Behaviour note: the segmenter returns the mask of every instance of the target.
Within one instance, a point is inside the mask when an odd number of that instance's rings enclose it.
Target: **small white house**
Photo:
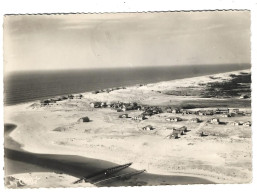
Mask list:
[[[182,121],[182,118],[178,117],[169,117],[171,118],[167,118],[166,120],[171,122],[175,122]]]
[[[246,99],[251,98],[249,96],[244,94],[245,95],[241,95],[240,98],[241,99]]]
[[[100,103],[101,107],[107,107],[107,106],[106,102],[102,102]]]
[[[235,109],[230,109],[229,112],[232,113],[238,113],[239,111],[239,109],[237,108],[233,108]]]
[[[248,122],[243,123],[243,126],[251,126],[251,122],[250,121],[246,121]]]
[[[141,115],[143,114],[133,117],[134,120],[143,120],[148,119],[144,116],[146,115]]]
[[[238,126],[242,124],[238,121],[234,121],[230,123],[232,124],[230,125]]]
[[[90,121],[89,117],[83,117],[79,119],[78,122],[90,122]]]
[[[190,121],[194,123],[199,123],[200,121],[200,119],[198,118],[192,118]]]
[[[175,114],[179,113],[179,110],[178,109],[174,109],[173,108],[172,113]]]
[[[94,108],[98,108],[101,107],[101,103],[99,102],[91,102],[90,105],[90,107]]]
[[[120,117],[118,118],[128,118],[128,114],[122,114],[118,116]]]
[[[225,118],[230,117],[231,117],[231,114],[221,114],[220,116]]]
[[[148,126],[143,127],[143,130],[149,130],[147,131],[152,130],[153,130],[153,127],[150,125],[146,125]]]
[[[217,118],[213,118],[209,121],[213,124],[220,124],[220,120]]]

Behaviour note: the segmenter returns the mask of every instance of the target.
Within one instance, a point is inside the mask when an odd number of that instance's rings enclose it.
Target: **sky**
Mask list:
[[[166,12],[144,13],[88,14],[34,15],[15,15],[5,16],[4,21],[4,65],[6,72],[14,71],[37,70],[71,69],[94,68],[112,68],[135,67],[185,65],[196,64],[206,65],[213,64],[227,64],[250,63],[250,11],[203,11],[201,12]]]

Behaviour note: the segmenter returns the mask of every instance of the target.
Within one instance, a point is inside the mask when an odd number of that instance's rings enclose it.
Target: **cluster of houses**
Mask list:
[[[187,134],[185,133],[188,132],[187,127],[185,126],[184,126],[177,128],[173,128],[173,130],[171,134],[166,137],[170,139],[172,138],[177,139],[179,138],[179,136]],[[142,128],[142,129],[146,131],[150,131],[155,129],[154,128],[152,125],[148,125]]]
[[[183,121],[183,119],[179,117],[169,117],[164,120],[171,122],[176,122]],[[191,120],[190,118],[190,122],[195,123],[199,123],[202,121],[198,118],[192,118]]]
[[[146,116],[151,116],[157,114],[162,113],[162,109],[160,107],[156,106],[144,106],[141,108],[144,112],[142,113]]]
[[[186,126],[183,126],[179,128],[174,128],[172,133],[166,137],[170,139],[172,138],[177,139],[178,139],[180,135],[185,135],[187,131],[188,131]]]
[[[244,122],[236,121],[230,122],[231,125],[237,126],[241,125],[246,126],[251,126],[251,122],[250,121]],[[220,120],[217,118],[212,118],[209,122],[213,124],[221,124]]]
[[[184,134],[188,131],[186,126],[181,126],[183,127],[176,128],[172,128],[173,131],[170,135],[166,136],[170,138],[174,137],[176,140],[179,136],[180,135],[186,135]],[[152,125],[148,125],[142,128],[142,129],[146,131],[150,131],[155,129]]]
[[[162,109],[160,107],[156,106],[142,106],[135,102],[128,103],[120,102],[121,101],[111,103],[95,101],[90,103],[90,107],[95,108],[111,108],[117,111],[118,112],[123,112],[133,110],[142,110],[143,112],[139,115],[132,118],[134,120],[144,120],[153,115],[157,114],[162,113]],[[128,115],[126,114],[123,114],[119,115],[119,118],[128,118]]]
[[[143,106],[139,105],[135,102],[131,103],[128,103],[120,102],[119,101],[114,103],[98,102],[91,102],[90,105],[93,108],[103,108],[108,107],[114,109],[118,112],[123,112],[131,110],[140,110],[144,111],[140,114],[131,118],[134,120],[140,121],[144,120],[153,115],[158,114],[163,112],[161,108],[157,106]],[[169,113],[186,115],[184,114],[193,114],[201,116],[207,116],[218,115],[221,117],[231,117],[237,115],[251,115],[251,113],[241,111],[237,108],[233,109],[225,108],[218,108],[215,110],[199,110],[195,111],[175,108],[166,108],[166,112]],[[183,121],[183,119],[179,117],[169,117],[165,120],[171,122],[178,122]],[[249,121],[245,122],[237,122],[237,121],[230,124],[234,125],[238,125],[251,126],[251,124]],[[217,118],[213,118],[208,121],[212,124],[221,124],[220,120]],[[195,123],[199,123],[202,121],[198,118],[192,118],[190,122]],[[124,113],[124,114],[119,115],[119,118],[129,118],[128,114]]]
[[[234,121],[230,123],[232,124],[230,125],[239,126],[241,125],[250,127],[251,126],[251,122],[250,121],[244,122],[238,121]]]
[[[84,96],[81,94],[75,95],[69,94],[71,95],[66,95],[57,97],[44,100],[43,100],[40,102],[42,106],[49,105],[56,103],[56,102],[65,100],[70,99],[80,99]]]
[[[118,112],[124,112],[130,110],[141,110],[141,106],[139,106],[136,102],[130,103],[128,103],[120,102],[119,101],[114,103],[104,102],[92,102],[90,103],[90,107],[95,108],[106,108],[106,107],[114,109]]]
[[[222,108],[218,108],[215,110],[199,110],[195,111],[182,109],[174,108],[175,109],[169,108],[167,108],[166,111],[168,113],[179,114],[186,115],[193,114],[201,116],[209,116],[217,114],[221,116],[219,117],[232,117],[238,115],[248,116],[252,114],[251,113],[242,111],[238,110],[240,109],[234,108],[236,109]]]
[[[137,120],[139,121],[144,120],[153,115],[157,114],[162,113],[162,109],[157,106],[141,106],[141,110],[144,110],[142,111],[144,112],[139,115],[132,118],[133,120]]]
[[[124,87],[113,87],[115,88],[110,88],[99,90],[93,91],[92,94],[105,93],[110,93],[112,91],[123,89],[127,89]]]

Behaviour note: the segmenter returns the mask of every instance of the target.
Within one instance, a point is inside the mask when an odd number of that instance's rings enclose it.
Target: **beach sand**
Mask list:
[[[181,176],[189,176],[202,178],[214,183],[250,183],[252,176],[252,156],[251,127],[224,125],[217,126],[203,122],[198,124],[192,123],[186,120],[178,123],[167,122],[165,118],[178,115],[167,113],[163,113],[155,115],[146,120],[139,122],[128,118],[124,119],[117,117],[121,114],[110,108],[90,108],[89,103],[93,101],[99,101],[110,102],[114,101],[129,102],[136,102],[143,104],[163,106],[174,105],[180,105],[186,102],[206,102],[215,105],[228,105],[235,106],[230,102],[236,102],[236,106],[243,104],[248,100],[203,98],[199,97],[165,95],[164,91],[173,90],[179,87],[195,86],[199,87],[199,83],[207,83],[213,81],[208,75],[199,77],[154,83],[141,86],[132,86],[106,93],[93,94],[89,92],[82,94],[84,98],[61,101],[49,106],[40,107],[39,102],[8,106],[4,108],[5,123],[11,123],[17,125],[16,129],[10,133],[10,137],[21,145],[22,150],[38,154],[73,155],[108,161],[117,164],[122,164],[133,162],[131,168],[137,170],[146,169],[148,175],[137,176],[138,182],[132,183],[133,179],[126,183],[115,182],[115,185],[162,185],[194,183],[192,179],[183,181],[175,178]],[[65,174],[60,175],[51,171],[29,171],[20,173],[5,169],[6,176],[11,175],[18,178],[30,180],[29,175],[33,178],[50,178],[36,184],[30,182],[27,187],[69,187],[76,177]],[[179,139],[169,139],[165,138],[172,131],[168,128],[186,126],[190,131]],[[242,71],[237,71],[214,75],[224,80],[229,79],[230,74],[238,74]],[[87,123],[78,123],[78,119],[87,115],[91,121]],[[214,136],[200,137],[199,132],[203,131],[212,132]],[[142,131],[143,126],[152,125],[155,129],[151,131]],[[132,117],[138,115],[143,111],[126,111]],[[251,116],[241,116],[238,120],[251,121]],[[221,118],[226,122],[237,120],[236,116],[232,118]],[[240,109],[251,111],[251,107],[243,105]],[[178,116],[188,120],[196,116]],[[209,120],[208,116],[198,116],[204,121]],[[165,179],[165,175],[175,177]],[[200,180],[196,183],[208,183]],[[7,148],[14,149],[10,144]]]

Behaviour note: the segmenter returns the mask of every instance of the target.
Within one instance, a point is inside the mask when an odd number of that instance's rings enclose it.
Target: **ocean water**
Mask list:
[[[5,75],[4,82],[4,101],[5,105],[10,105],[27,102],[60,95],[75,93],[79,93],[113,87],[128,86],[138,84],[144,84],[177,79],[186,78],[205,75],[245,69],[250,69],[250,64],[238,64],[234,65],[228,64],[222,65],[205,65],[183,66],[161,67],[128,68],[110,69],[77,70],[57,71],[45,71],[13,72]]]

